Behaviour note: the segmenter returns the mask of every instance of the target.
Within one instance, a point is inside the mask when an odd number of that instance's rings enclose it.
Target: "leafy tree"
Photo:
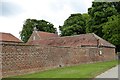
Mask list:
[[[89,14],[91,18],[88,22],[86,27],[86,31],[89,32],[93,32],[97,34],[98,36],[103,37],[104,33],[102,32],[103,26],[108,20],[108,17],[111,17],[113,15],[117,15],[118,13],[112,2],[93,2],[92,7],[88,9],[88,14]]]
[[[104,36],[103,37],[107,40],[115,45],[116,45],[117,49],[117,51],[120,51],[120,15],[114,16],[116,15],[113,16],[109,18],[108,17],[108,22],[102,27],[104,27],[103,30]]]
[[[118,2],[113,2],[113,4],[119,14],[120,14],[120,1]]]
[[[90,19],[90,18],[89,14],[86,13],[82,14],[82,15],[85,20],[86,24],[87,24]]]
[[[28,19],[27,18],[24,24],[23,23],[23,28],[20,34],[21,38],[24,42],[27,42],[32,33],[34,29],[34,27],[36,27],[38,31],[42,31],[54,33],[56,32],[56,28],[53,27],[55,26],[51,23],[44,20]]]
[[[59,27],[61,31],[61,35],[64,36],[76,35],[79,34],[86,33],[85,30],[85,22],[86,24],[84,17],[83,18],[82,14],[78,13],[79,14],[71,14],[69,18],[68,19],[64,21],[64,25],[63,26],[59,26]]]

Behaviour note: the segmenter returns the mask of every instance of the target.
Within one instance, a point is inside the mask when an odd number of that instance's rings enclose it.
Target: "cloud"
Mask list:
[[[52,0],[51,3],[50,7],[51,9],[51,10],[55,11],[59,11],[63,9],[64,9],[65,6],[69,6],[71,9],[72,10],[75,12],[79,12],[83,13],[87,12],[88,5],[89,6],[91,5],[87,4],[87,1],[79,0]],[[90,1],[91,1],[92,0],[90,0]]]
[[[14,3],[10,2],[4,2],[2,1],[0,5],[0,16],[4,16],[9,17],[10,16],[14,16],[21,13],[22,12],[22,8],[18,5]]]
[[[87,13],[88,8],[91,6],[92,2],[92,0],[5,0],[3,1],[2,2],[2,6],[1,4],[0,8],[2,11],[0,11],[0,13],[2,12],[2,14],[0,14],[0,18],[0,22],[2,22],[0,25],[0,32],[8,32],[13,34],[18,37],[19,37],[19,33],[22,29],[24,23],[26,19],[30,18],[32,19],[36,19],[40,20],[43,19],[52,23],[58,28],[60,24],[62,26],[64,22],[70,15],[70,14],[77,13]]]

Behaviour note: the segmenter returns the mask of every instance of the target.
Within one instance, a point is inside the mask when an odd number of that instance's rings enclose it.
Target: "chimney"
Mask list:
[[[33,29],[33,34],[38,34],[37,33],[37,28],[35,26]],[[36,40],[36,36],[34,35],[33,35],[32,40]]]
[[[37,32],[37,28],[35,26],[34,28],[34,32]]]

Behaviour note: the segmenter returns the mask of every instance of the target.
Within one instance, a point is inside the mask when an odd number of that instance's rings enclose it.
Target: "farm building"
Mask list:
[[[112,49],[115,49],[115,46],[107,41],[101,38],[95,34],[93,33],[82,34],[73,36],[69,36],[61,37],[56,34],[52,33],[45,32],[39,31],[33,31],[33,33],[29,39],[27,43],[27,44],[34,45],[43,45],[52,46],[71,47],[104,47]]]
[[[19,75],[41,71],[53,68],[75,65],[88,63],[102,61],[107,61],[114,60],[116,56],[115,53],[115,46],[93,33],[83,34],[72,36],[61,37],[56,34],[52,33],[45,32],[39,31],[34,31],[30,38],[29,38],[28,42],[24,44],[23,42],[21,45],[21,41],[12,35],[8,33],[1,33],[2,37],[1,35],[0,42],[1,40],[2,44],[0,44],[0,50],[1,52],[0,57],[0,61],[2,61],[2,65],[1,63],[0,66],[3,66],[0,69],[1,72],[0,77],[4,77],[11,76]]]

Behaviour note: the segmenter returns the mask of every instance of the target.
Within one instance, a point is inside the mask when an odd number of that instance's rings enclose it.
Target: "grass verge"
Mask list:
[[[13,78],[93,78],[103,72],[117,65],[118,63],[118,61],[109,61],[107,62],[100,62],[88,64],[83,64],[75,66],[66,67],[53,69],[45,71],[40,72],[38,73],[28,74],[20,76],[10,77]]]

